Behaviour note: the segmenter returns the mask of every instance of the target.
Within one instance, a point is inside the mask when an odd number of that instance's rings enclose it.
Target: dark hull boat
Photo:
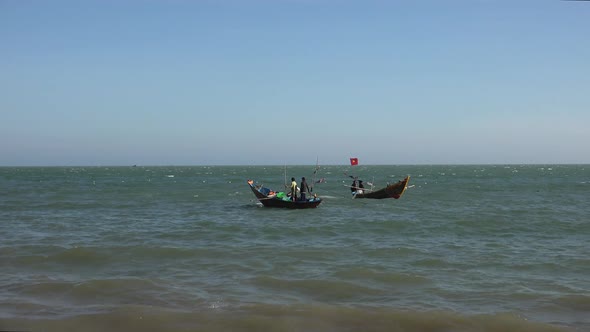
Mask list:
[[[248,184],[250,188],[256,197],[263,206],[268,207],[286,208],[293,209],[298,209],[315,208],[322,202],[321,198],[314,197],[304,200],[300,200],[294,201],[283,192],[276,193],[269,189],[259,185],[254,185],[254,181],[248,179]]]
[[[391,184],[384,188],[378,190],[372,191],[363,189],[363,193],[353,193],[353,198],[360,198],[381,199],[390,198],[399,199],[403,194],[407,188],[410,177],[408,176],[402,180],[401,180],[394,184]]]

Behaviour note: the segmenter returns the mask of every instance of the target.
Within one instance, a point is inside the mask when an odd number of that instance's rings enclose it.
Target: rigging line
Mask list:
[[[287,171],[286,169],[287,167],[285,162],[284,169],[284,188],[287,188]]]

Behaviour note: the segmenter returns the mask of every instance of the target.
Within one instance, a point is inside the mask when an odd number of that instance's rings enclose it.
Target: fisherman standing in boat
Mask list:
[[[363,192],[364,184],[363,186],[363,181],[358,179],[358,177],[354,177],[349,175],[349,177],[353,178],[353,182],[350,188],[353,195],[360,194],[364,193]]]
[[[357,194],[362,194],[364,192],[364,188],[363,181],[361,180],[357,181],[359,182],[357,192]]]
[[[353,192],[357,191],[359,181],[357,177],[354,177],[349,175],[349,177],[353,178],[353,183],[352,183],[350,188],[352,193],[355,193]]]
[[[300,200],[302,201],[306,201],[306,193],[311,193],[310,189],[306,181],[305,177],[302,177],[300,187]]]

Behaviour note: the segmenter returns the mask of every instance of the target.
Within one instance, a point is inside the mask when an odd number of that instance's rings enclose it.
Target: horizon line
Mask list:
[[[316,167],[329,166],[340,166],[357,167],[357,168],[365,166],[487,166],[492,166],[507,165],[516,166],[539,165],[586,165],[590,166],[590,163],[551,163],[547,162],[545,163],[427,163],[393,164],[380,164],[380,163],[356,165],[342,164],[294,164],[290,165],[280,164],[191,164],[148,164],[142,165],[138,164],[126,165],[121,164],[87,165],[82,164],[70,165],[0,165],[0,168],[16,168],[21,167],[26,168],[75,167],[153,167],[303,167],[312,166]]]

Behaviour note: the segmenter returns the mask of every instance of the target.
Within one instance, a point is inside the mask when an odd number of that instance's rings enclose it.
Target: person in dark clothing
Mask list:
[[[362,194],[364,190],[364,188],[363,181],[361,180],[359,180],[358,188],[360,188],[357,191],[358,194]]]
[[[355,177],[353,181],[353,183],[352,183],[350,188],[352,193],[356,192],[358,190],[359,186],[359,180]]]
[[[363,181],[358,179],[357,177],[353,177],[351,176],[354,180],[350,188],[352,193],[355,194],[362,194],[364,190],[364,188]]]
[[[300,187],[300,199],[301,201],[305,201],[306,199],[306,193],[311,193],[310,189],[306,181],[305,177],[302,177]]]

